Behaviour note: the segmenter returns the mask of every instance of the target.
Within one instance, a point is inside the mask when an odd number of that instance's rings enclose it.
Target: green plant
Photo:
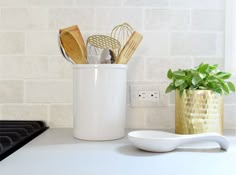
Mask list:
[[[235,92],[236,90],[235,85],[230,81],[225,81],[231,77],[230,73],[220,71],[217,69],[218,65],[217,64],[213,65],[212,65],[201,63],[200,65],[193,69],[180,69],[176,71],[172,71],[171,69],[168,70],[167,77],[172,81],[166,89],[166,93],[168,93],[174,90],[179,90],[179,93],[181,97],[185,89],[192,90],[211,90],[222,95],[222,94],[227,95],[231,92]]]

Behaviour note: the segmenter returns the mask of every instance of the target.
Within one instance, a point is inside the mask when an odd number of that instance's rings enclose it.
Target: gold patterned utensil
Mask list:
[[[89,44],[90,45],[94,47],[96,49],[104,49],[108,48],[112,50],[113,52],[117,54],[120,49],[121,46],[119,41],[109,36],[103,35],[94,35],[90,36],[87,40],[87,44],[86,42],[87,48]]]
[[[119,64],[127,64],[129,60],[140,43],[142,41],[143,37],[141,34],[135,31],[131,36],[127,42],[124,47],[121,51],[116,60],[116,63]]]

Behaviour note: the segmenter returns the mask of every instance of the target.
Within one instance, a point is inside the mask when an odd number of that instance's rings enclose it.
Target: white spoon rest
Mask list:
[[[158,131],[147,130],[143,130],[141,131],[135,131],[128,133],[128,138],[137,148],[148,151],[155,152],[167,152],[175,150],[178,146],[191,142],[202,141],[213,141],[218,143],[223,150],[227,150],[229,146],[229,143],[227,139],[223,136],[219,134],[215,133],[192,134],[190,135],[182,135],[174,134],[166,132]]]

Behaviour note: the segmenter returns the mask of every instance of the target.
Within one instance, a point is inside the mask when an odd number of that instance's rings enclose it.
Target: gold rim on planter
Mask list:
[[[175,105],[175,126],[177,134],[194,134],[208,132],[215,132],[223,134],[223,128],[224,102],[223,95],[220,95],[210,90],[185,90],[181,97],[179,96],[179,92],[180,91],[176,90],[175,99],[176,100]]]

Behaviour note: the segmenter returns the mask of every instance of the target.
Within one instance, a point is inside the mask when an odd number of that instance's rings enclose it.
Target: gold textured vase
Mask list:
[[[223,118],[224,104],[223,95],[220,95],[210,90],[185,90],[182,96],[179,95],[179,91],[176,91],[175,98],[176,102],[175,109],[175,125],[177,134],[194,134],[208,132],[215,132],[223,134]]]

